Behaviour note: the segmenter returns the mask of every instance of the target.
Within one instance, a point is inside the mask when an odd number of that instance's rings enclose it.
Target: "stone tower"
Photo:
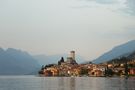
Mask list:
[[[71,56],[67,57],[67,63],[70,64],[74,64],[72,65],[76,64],[77,64],[77,63],[75,59],[75,51],[70,51],[70,55]]]
[[[74,61],[75,59],[75,51],[70,51],[70,58],[71,56]]]

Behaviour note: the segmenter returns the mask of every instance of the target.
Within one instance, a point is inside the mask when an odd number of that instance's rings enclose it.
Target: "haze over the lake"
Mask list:
[[[75,50],[77,54],[78,54],[89,60],[93,59],[117,45],[124,43],[130,40],[135,40],[135,0],[0,0],[0,47],[6,48],[10,47],[14,48],[18,48],[29,52],[32,54],[47,54],[47,55],[67,53],[72,50]]]

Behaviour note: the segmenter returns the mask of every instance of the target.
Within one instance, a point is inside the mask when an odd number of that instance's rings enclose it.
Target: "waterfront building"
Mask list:
[[[89,68],[89,73],[88,71],[89,76],[99,77],[104,76],[105,76],[105,65],[99,65],[101,64],[97,65],[96,64],[94,65],[95,64],[91,65],[91,68]]]
[[[129,68],[129,73],[127,74],[131,75],[135,75],[135,67],[131,68]]]

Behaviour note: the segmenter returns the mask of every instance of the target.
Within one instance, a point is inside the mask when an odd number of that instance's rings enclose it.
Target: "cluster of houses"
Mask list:
[[[70,57],[67,57],[67,59],[65,62],[63,56],[59,62],[58,60],[58,64],[52,64],[45,66],[43,66],[41,70],[39,72],[40,75],[47,76],[64,76],[68,77],[73,76],[87,76],[96,77],[113,76],[118,76],[131,75],[135,75],[135,67],[133,67],[135,64],[135,60],[132,61],[127,64],[121,63],[123,64],[109,64],[105,63],[101,64],[91,64],[93,63],[85,64],[77,64],[76,60],[75,59],[75,51],[71,51],[70,53]],[[128,66],[126,65],[134,65],[132,66]]]

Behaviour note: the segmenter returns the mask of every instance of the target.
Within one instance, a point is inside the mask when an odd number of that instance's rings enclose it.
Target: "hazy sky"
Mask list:
[[[135,0],[0,0],[0,47],[6,48],[10,47],[24,50],[29,52],[32,54],[44,54],[49,55],[65,53],[69,53],[70,50],[75,50],[77,54],[78,54],[84,57],[88,60],[91,60],[97,57],[103,53],[109,50],[115,46],[126,42],[135,39]]]

